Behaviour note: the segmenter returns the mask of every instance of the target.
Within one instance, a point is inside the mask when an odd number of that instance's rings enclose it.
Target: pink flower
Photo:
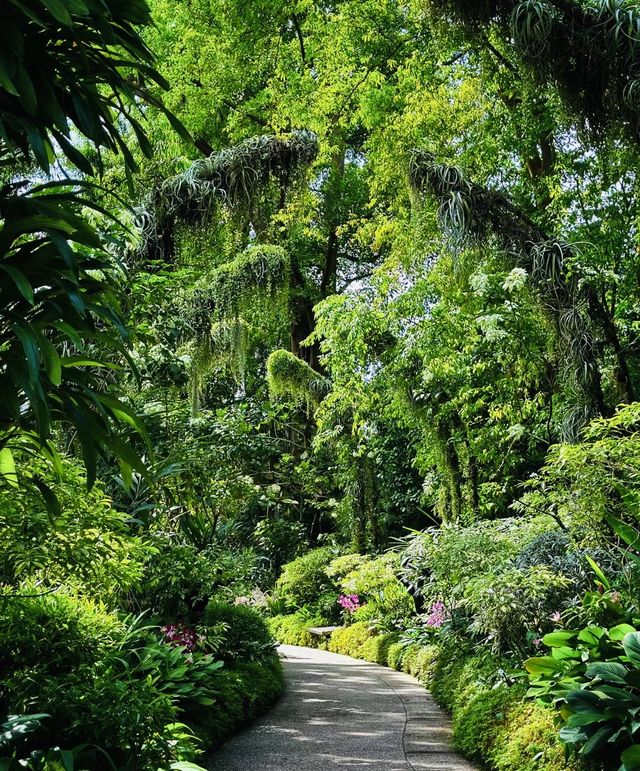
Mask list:
[[[562,618],[561,614],[558,610],[550,615],[550,620],[556,624],[561,622]]]
[[[163,633],[166,642],[176,647],[181,647],[188,651],[194,650],[201,636],[196,633],[194,629],[178,624],[171,624],[166,626],[162,626],[159,630]]]
[[[355,613],[359,609],[360,605],[360,597],[356,594],[352,594],[348,595],[340,595],[337,601],[341,606],[347,613]]]
[[[426,625],[434,628],[438,628],[442,626],[446,619],[446,613],[444,603],[440,601],[436,601],[432,605],[425,621]]]
[[[533,645],[537,647],[538,647],[541,645],[542,641],[540,638],[536,638],[532,640]]]

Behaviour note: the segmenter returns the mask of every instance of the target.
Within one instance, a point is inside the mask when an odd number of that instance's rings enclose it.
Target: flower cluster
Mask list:
[[[340,595],[338,602],[346,613],[355,613],[360,607],[360,597],[356,594],[350,594],[348,595]]]
[[[437,601],[433,603],[425,620],[425,624],[430,627],[437,628],[441,627],[444,623],[446,619],[446,613],[444,603],[440,601]]]
[[[164,636],[166,642],[175,647],[181,647],[188,651],[192,651],[196,648],[197,644],[203,640],[203,636],[198,634],[194,629],[178,624],[171,624],[161,627],[160,629]]]

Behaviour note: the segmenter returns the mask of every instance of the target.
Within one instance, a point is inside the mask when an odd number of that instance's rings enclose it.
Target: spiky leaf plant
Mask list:
[[[624,123],[640,138],[640,101],[638,97],[640,78],[640,9],[634,0],[480,0],[429,0],[430,7],[450,23],[454,19],[462,23],[468,35],[476,39],[486,33],[490,25],[496,29],[541,81],[556,84],[565,100],[590,129],[610,126],[616,121]]]
[[[317,155],[317,139],[311,132],[299,131],[285,136],[262,135],[252,138],[232,147],[195,162],[185,171],[166,180],[153,191],[138,212],[138,222],[141,234],[139,254],[146,259],[169,259],[173,253],[173,232],[178,223],[205,224],[214,214],[218,205],[223,204],[234,210],[250,208],[257,195],[273,179],[285,192],[300,170],[312,162]]]

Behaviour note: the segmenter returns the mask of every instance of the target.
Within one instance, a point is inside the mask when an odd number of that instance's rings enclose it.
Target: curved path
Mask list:
[[[209,769],[216,771],[325,771],[362,768],[371,771],[471,771],[475,767],[451,750],[449,721],[422,686],[413,678],[387,668],[320,650],[282,645],[287,691],[270,713],[230,741],[211,758]]]

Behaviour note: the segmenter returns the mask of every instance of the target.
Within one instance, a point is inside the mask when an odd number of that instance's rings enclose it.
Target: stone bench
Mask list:
[[[326,626],[322,627],[310,627],[306,630],[311,634],[315,636],[321,637],[328,637],[334,631],[341,628],[340,626]]]

